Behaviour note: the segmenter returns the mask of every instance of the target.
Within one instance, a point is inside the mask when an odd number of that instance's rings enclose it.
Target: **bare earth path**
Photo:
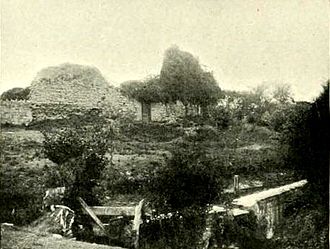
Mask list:
[[[19,230],[9,227],[1,226],[1,244],[0,248],[3,249],[124,249],[119,247],[113,247],[88,243],[61,238],[53,237],[51,234],[47,235],[38,235],[27,231]]]

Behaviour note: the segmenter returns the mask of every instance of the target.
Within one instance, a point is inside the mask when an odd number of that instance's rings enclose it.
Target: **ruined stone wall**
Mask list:
[[[138,102],[130,100],[130,99],[124,96],[116,89],[112,87],[110,87],[106,90],[106,94],[104,98],[101,102],[99,102],[97,106],[100,107],[105,110],[108,110],[114,117],[125,118],[137,120],[141,116],[140,111],[141,108]]]
[[[73,115],[83,115],[87,113],[92,109],[99,109],[103,110],[105,114],[114,119],[121,118],[134,120],[139,118],[139,103],[131,101],[122,95],[115,89],[105,91],[105,97],[97,103],[90,103],[85,105],[80,102],[76,103],[68,102],[70,103],[60,102],[49,102],[17,101],[0,101],[0,112],[1,124],[22,125],[27,125],[32,122],[37,122],[47,120],[65,119]]]
[[[47,103],[30,103],[30,107],[32,111],[33,122],[37,122],[39,121],[48,120],[65,119],[74,114],[78,115],[82,115],[87,112],[90,108],[75,105],[71,104],[67,104]]]
[[[98,69],[93,67],[73,64],[63,64],[57,66],[45,68],[40,71],[32,82],[30,88],[31,90],[29,100],[34,103],[45,103],[68,104],[83,106],[95,106],[106,97],[110,88],[107,82]]]
[[[47,103],[66,104],[70,104],[84,106],[97,106],[100,101],[105,98],[108,91],[104,86],[99,85],[91,86],[87,86],[83,84],[79,84],[79,82],[74,80],[73,81],[65,82],[65,84],[54,84],[50,81],[45,79],[40,81],[32,87],[31,86],[30,101],[36,103]]]
[[[184,116],[185,113],[184,106],[180,103],[179,102],[175,104],[170,104],[166,106],[163,104],[158,104],[160,103],[154,104],[153,103],[151,109],[152,121],[170,121],[168,122],[174,121],[179,118]]]
[[[1,123],[2,125],[6,124],[17,125],[28,125],[32,120],[32,111],[30,107],[29,102],[21,100],[21,101],[16,100],[12,100],[10,101],[0,101],[0,115]]]

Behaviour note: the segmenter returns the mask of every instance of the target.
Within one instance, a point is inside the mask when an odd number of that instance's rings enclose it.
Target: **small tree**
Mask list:
[[[136,100],[141,103],[149,103],[147,104],[155,103],[166,102],[166,97],[163,92],[163,90],[160,84],[159,77],[160,76],[150,76],[145,79],[146,80],[140,81],[128,81],[121,84],[121,91],[124,95],[128,97]]]
[[[280,85],[276,85],[274,90],[272,94],[273,97],[278,103],[283,104],[287,103],[291,101],[293,101],[294,103],[291,90],[291,86],[288,84],[278,84]]]
[[[67,205],[74,208],[76,203],[76,198],[79,196],[91,202],[97,202],[92,193],[93,189],[96,185],[102,171],[106,164],[109,163],[106,157],[106,154],[110,149],[114,135],[112,128],[104,128],[89,126],[91,127],[83,127],[75,129],[70,128],[66,128],[56,133],[45,133],[44,149],[46,157],[58,165],[53,170],[57,171],[58,175],[57,179],[49,179],[49,187],[54,187],[65,186],[69,190],[67,193]]]
[[[142,116],[143,120],[151,121],[151,103],[168,103],[168,98],[163,90],[159,80],[159,76],[149,76],[143,81],[131,81],[125,82],[121,84],[121,90],[124,95],[128,97],[136,100],[141,103],[142,112]]]
[[[162,220],[159,224],[157,220],[146,226],[145,230],[149,246],[150,244],[155,248],[178,248],[197,248],[202,239],[202,235],[205,229],[208,204],[213,203],[221,194],[222,187],[223,183],[222,168],[215,165],[212,159],[206,156],[206,152],[201,139],[198,134],[192,135],[174,148],[172,152],[172,158],[168,161],[166,166],[157,172],[149,187],[151,194],[151,200],[161,218],[166,213],[171,213],[171,218]],[[151,232],[148,227],[153,231],[157,231],[153,236],[147,235]],[[152,242],[158,242],[153,245]]]
[[[210,109],[210,117],[211,121],[218,129],[227,128],[231,122],[230,115],[229,111],[224,108],[220,106],[216,106]]]
[[[110,163],[106,153],[112,151],[112,143],[114,136],[114,131],[111,126],[95,125],[94,126],[72,127],[68,127],[54,133],[45,133],[44,149],[46,157],[58,165],[48,169],[48,180],[47,185],[50,187],[61,187],[65,185],[66,189],[63,203],[75,211],[76,215],[73,231],[74,235],[79,239],[88,239],[92,235],[91,224],[88,218],[82,213],[80,204],[77,199],[79,197],[83,198],[89,205],[100,205],[99,194],[95,192],[95,188],[99,183],[102,172],[106,165]],[[78,223],[84,226],[84,234],[80,234],[80,229],[78,229]]]

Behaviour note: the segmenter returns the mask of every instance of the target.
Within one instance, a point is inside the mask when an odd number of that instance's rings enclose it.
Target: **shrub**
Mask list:
[[[141,231],[141,239],[140,243],[142,248],[148,248],[166,249],[164,248],[179,249],[198,248],[200,244],[205,227],[206,215],[206,209],[198,206],[191,206],[183,209],[179,212],[173,212],[166,215],[162,214],[156,215],[156,218],[151,220],[146,223],[142,224]]]
[[[45,138],[44,145],[45,155],[57,165],[48,172],[48,186],[56,187],[65,186],[67,189],[64,200],[67,205],[75,210],[79,205],[76,199],[79,195],[90,205],[99,203],[93,192],[93,188],[97,185],[102,172],[108,161],[106,154],[112,146],[112,142],[114,135],[112,127],[92,126],[87,126],[79,128],[67,128],[56,133],[51,133],[45,134]]]
[[[172,157],[168,160],[167,165],[159,170],[149,186],[149,191],[151,192],[150,199],[156,210],[157,214],[161,217],[169,213],[171,218],[152,221],[144,227],[144,231],[147,236],[144,243],[146,248],[197,248],[201,240],[205,227],[207,209],[208,205],[220,196],[222,187],[222,180],[221,170],[212,163],[212,159],[207,157],[204,148],[197,138],[192,137],[191,139],[178,144],[172,152]],[[158,232],[148,236],[150,232],[155,230]]]
[[[251,213],[247,215],[239,216],[234,218],[229,216],[225,216],[223,220],[223,233],[217,233],[216,238],[219,244],[224,244],[228,246],[232,244],[236,244],[239,248],[246,249],[256,249],[260,248],[260,249],[264,248],[265,237],[261,233],[260,235],[260,230],[258,226],[257,219],[255,215]]]
[[[231,122],[230,117],[230,113],[225,108],[218,106],[217,107],[213,107],[210,111],[210,118],[212,123],[219,129],[227,128]]]
[[[43,174],[39,169],[20,167],[14,168],[5,166],[1,169],[0,176],[1,179],[0,184],[0,222],[10,222],[16,225],[25,225],[36,219],[41,213],[43,190],[43,185],[44,181]]]
[[[329,224],[328,221],[329,215],[327,207],[324,211],[324,207],[321,202],[316,204],[314,199],[315,193],[311,186],[306,186],[302,189],[297,191],[295,195],[286,200],[284,207],[283,215],[284,217],[283,222],[279,228],[276,237],[272,239],[272,248],[276,248],[280,249],[285,248],[329,248],[328,239]]]
[[[21,88],[17,87],[8,90],[2,93],[0,97],[1,100],[25,100],[29,99],[30,89],[31,88]]]
[[[212,159],[207,157],[205,151],[197,141],[184,141],[176,147],[172,153],[172,158],[169,159],[166,166],[160,169],[150,185],[150,191],[154,194],[153,199],[159,208],[171,209],[177,210],[194,205],[201,206],[205,206],[218,198],[221,191],[222,181],[221,170],[213,164]]]

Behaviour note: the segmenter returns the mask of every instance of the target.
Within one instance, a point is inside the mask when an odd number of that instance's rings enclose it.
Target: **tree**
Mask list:
[[[1,100],[27,100],[29,97],[30,92],[30,88],[20,88],[16,87],[18,88],[13,88],[2,93],[1,98]]]
[[[158,209],[161,209],[165,211],[179,211],[192,206],[204,207],[208,204],[210,204],[220,195],[222,186],[222,179],[221,170],[213,164],[212,159],[206,156],[206,152],[200,144],[198,138],[193,138],[193,140],[182,144],[174,148],[172,152],[173,156],[167,163],[166,167],[159,171],[151,187],[151,191],[156,194],[154,195]]]
[[[275,110],[272,113],[268,121],[268,123],[269,127],[278,132],[284,131],[283,130],[284,126],[286,123],[289,115],[291,115],[291,112],[294,112],[296,108],[295,109],[295,105],[279,105],[281,106],[277,106]]]
[[[160,80],[164,90],[169,98],[170,102],[180,101],[186,108],[186,114],[188,105],[196,105],[202,107],[206,107],[207,105],[215,103],[219,97],[220,89],[211,72],[205,72],[201,67],[198,60],[194,56],[187,52],[181,51],[176,45],[166,50],[160,75]]]
[[[152,246],[147,248],[197,248],[202,240],[202,235],[205,230],[208,208],[208,204],[212,204],[221,195],[223,183],[223,166],[218,162],[214,163],[213,159],[207,156],[206,149],[201,135],[200,137],[198,133],[190,136],[173,148],[172,157],[168,161],[165,167],[160,168],[156,173],[154,178],[149,182],[149,189],[151,193],[151,202],[155,208],[160,217],[170,213],[169,219],[162,219],[161,222],[153,221],[145,225],[143,236]]]
[[[276,85],[274,90],[272,94],[274,99],[279,103],[282,104],[290,102],[288,101],[293,101],[291,89],[291,86],[288,84],[278,84],[280,85]]]
[[[143,84],[143,82],[142,81],[132,80],[133,81],[128,81],[121,83],[120,88],[122,94],[132,99],[134,99],[140,102],[141,101],[140,96],[140,92],[142,88]]]
[[[141,81],[131,81],[125,82],[121,84],[121,90],[124,95],[128,97],[136,100],[141,103],[142,113],[142,119],[149,121],[151,120],[151,103],[161,103],[159,102],[168,103],[168,98],[164,91],[163,91],[162,87],[160,83],[159,76],[148,76],[145,80]]]
[[[272,109],[272,105],[269,100],[265,94],[265,89],[264,85],[261,85],[249,92],[241,92],[227,91],[224,93],[225,97],[224,99],[224,103],[232,119],[240,122],[245,119],[247,122],[262,125],[264,124],[263,116]]]
[[[121,91],[124,95],[128,97],[136,100],[141,103],[145,103],[150,104],[155,103],[166,102],[166,97],[160,84],[160,81],[159,76],[150,76],[145,79],[146,80],[140,81],[128,81],[121,84]]]
[[[92,233],[92,227],[89,218],[85,216],[82,212],[80,204],[77,199],[79,197],[83,198],[89,205],[100,205],[99,194],[95,190],[100,181],[101,174],[106,165],[110,163],[106,153],[113,151],[112,146],[113,146],[114,132],[113,128],[109,124],[103,125],[86,126],[68,127],[54,133],[45,133],[44,150],[46,157],[58,165],[54,167],[48,168],[47,172],[48,180],[46,184],[49,187],[66,187],[63,203],[75,211],[76,217],[73,226],[73,234],[78,238],[87,239]],[[79,224],[84,226],[83,233],[79,228]]]
[[[329,81],[328,81],[319,97],[311,104],[302,103],[296,105],[295,110],[287,118],[282,135],[282,144],[285,149],[286,155],[286,160],[287,164],[293,167],[303,176],[307,178],[313,191],[314,198],[318,203],[322,203],[326,209],[328,204],[329,164],[329,128],[330,124],[329,117]]]

